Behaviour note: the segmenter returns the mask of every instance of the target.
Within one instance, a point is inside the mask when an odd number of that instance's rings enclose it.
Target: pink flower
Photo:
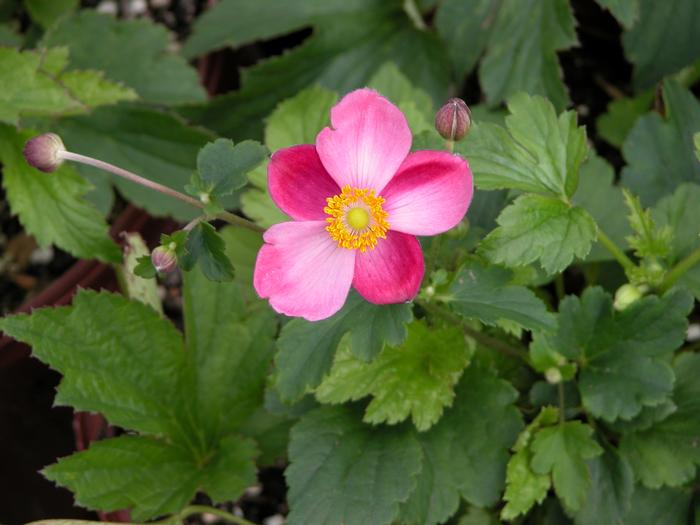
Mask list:
[[[277,206],[294,220],[272,226],[264,235],[265,243],[258,254],[253,284],[260,297],[269,298],[271,306],[280,313],[313,321],[329,317],[342,308],[352,285],[367,301],[378,304],[398,303],[413,299],[418,292],[424,273],[423,254],[416,236],[434,235],[447,231],[462,220],[470,203],[473,191],[472,174],[466,161],[459,156],[440,151],[418,151],[410,154],[412,136],[406,120],[400,110],[372,89],[360,89],[346,95],[331,111],[331,125],[318,134],[315,145],[299,145],[279,150],[272,156],[268,171],[269,191]]]

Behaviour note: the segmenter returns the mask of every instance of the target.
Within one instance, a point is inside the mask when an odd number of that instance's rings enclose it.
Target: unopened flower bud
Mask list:
[[[547,381],[551,384],[559,384],[562,380],[562,375],[560,369],[553,367],[549,367],[545,372],[545,377]]]
[[[177,266],[177,257],[175,252],[164,246],[156,247],[151,254],[151,260],[156,270],[160,273],[168,273],[173,271]]]
[[[457,141],[463,138],[469,131],[471,124],[471,113],[467,105],[462,99],[456,98],[451,98],[446,103],[436,114],[435,122],[435,126],[440,135],[446,140]]]
[[[60,137],[53,133],[46,133],[35,137],[27,141],[24,148],[23,153],[26,160],[29,165],[42,171],[49,173],[54,171],[62,164],[63,160],[61,154],[65,151],[65,147]]]
[[[614,308],[619,311],[625,310],[629,306],[641,298],[643,295],[642,291],[637,286],[630,284],[624,284],[616,292],[614,302]]]

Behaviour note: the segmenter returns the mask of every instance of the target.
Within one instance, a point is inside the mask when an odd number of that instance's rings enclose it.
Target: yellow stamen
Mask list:
[[[384,239],[389,228],[387,220],[388,214],[382,209],[382,205],[385,201],[382,197],[376,196],[374,190],[353,188],[345,186],[340,194],[327,199],[327,205],[323,211],[331,217],[326,219],[329,224],[326,228],[332,238],[337,242],[339,247],[350,249],[358,249],[362,252],[375,247],[379,238]]]

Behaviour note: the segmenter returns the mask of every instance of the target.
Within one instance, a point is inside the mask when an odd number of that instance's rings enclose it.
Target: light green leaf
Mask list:
[[[623,26],[627,29],[630,29],[637,21],[639,17],[639,0],[596,0],[600,6],[608,10],[619,22]]]
[[[639,0],[639,21],[622,37],[626,56],[635,65],[633,81],[640,88],[649,88],[664,77],[679,70],[700,57],[700,41],[697,37],[696,28],[700,26],[700,7],[695,0],[671,0],[659,2],[655,0]]]
[[[19,340],[32,345],[34,355],[64,375],[56,399],[57,405],[70,405],[79,410],[103,413],[112,424],[152,434],[178,436],[179,428],[175,416],[173,403],[178,393],[176,379],[184,363],[183,345],[179,332],[150,307],[114,294],[80,291],[70,307],[36,309],[31,315],[22,315],[0,319],[0,329]]]
[[[591,474],[591,484],[587,495],[581,508],[577,513],[574,521],[576,525],[598,525],[602,523],[629,523],[624,519],[630,507],[631,499],[634,488],[634,482],[632,470],[626,460],[618,455],[614,449],[606,449],[603,455],[588,460],[588,467]],[[639,523],[631,520],[630,523]]]
[[[54,131],[62,136],[68,148],[74,147],[82,153],[114,164],[182,192],[196,166],[197,152],[213,137],[199,129],[188,127],[181,120],[166,113],[140,107],[120,107],[99,109],[88,116],[62,119],[54,124]],[[128,200],[157,216],[168,215],[183,221],[189,221],[200,213],[192,206],[134,183],[87,166],[80,166],[79,171],[87,175],[102,178],[108,177]],[[221,204],[226,205],[231,201],[224,199]]]
[[[502,4],[490,36],[487,52],[480,66],[479,77],[490,105],[497,105],[519,91],[547,96],[561,110],[568,104],[568,97],[557,58],[557,51],[566,50],[578,43],[575,31],[575,22],[569,2],[565,0],[506,0]]]
[[[292,429],[289,451],[290,463],[285,474],[289,488],[290,512],[287,519],[288,525],[339,525],[389,525],[397,516],[400,502],[405,501],[415,485],[415,480],[421,469],[421,452],[415,437],[404,428],[388,427],[371,427],[362,423],[358,413],[346,407],[324,407],[308,413]]]
[[[199,473],[187,449],[156,439],[133,436],[122,436],[116,438],[93,442],[88,450],[70,456],[43,470],[43,474],[50,480],[68,488],[76,494],[76,503],[93,510],[114,511],[127,508],[132,510],[131,517],[135,520],[144,520],[180,510],[189,502],[198,487]]]
[[[546,330],[556,327],[554,316],[547,311],[543,302],[531,291],[525,287],[511,284],[513,274],[505,269],[493,266],[486,266],[476,262],[469,262],[457,271],[447,294],[441,295],[440,299],[447,302],[454,311],[467,318],[475,318],[485,323],[493,325],[500,320],[509,320],[529,330]]]
[[[466,369],[458,387],[454,406],[446,412],[439,422],[427,432],[418,434],[423,453],[423,467],[415,490],[401,509],[401,522],[424,525],[432,525],[444,522],[457,511],[461,499],[480,507],[490,506],[497,502],[503,490],[506,466],[509,456],[508,450],[513,444],[522,426],[521,416],[514,404],[518,394],[510,384],[498,378],[489,369],[473,364]]]
[[[234,276],[234,268],[225,252],[225,243],[214,227],[206,222],[200,222],[188,233],[185,256],[179,258],[178,263],[184,270],[189,271],[197,265],[208,279],[219,282],[232,280]]]
[[[648,257],[654,257],[663,259],[667,257],[671,249],[671,245],[673,238],[673,230],[669,227],[657,226],[654,221],[651,215],[651,211],[643,208],[638,198],[633,195],[627,190],[622,190],[629,213],[628,219],[634,235],[626,237],[627,242],[634,251],[635,255],[641,258]]]
[[[16,125],[21,116],[39,116],[83,113],[89,111],[91,107],[101,104],[112,104],[124,100],[133,100],[137,96],[132,90],[104,80],[101,71],[64,72],[68,57],[66,48],[55,48],[41,52],[33,51],[21,51],[7,47],[0,47],[0,84],[4,87],[0,92],[0,121]]]
[[[596,121],[596,125],[599,135],[605,140],[617,148],[622,148],[624,141],[634,126],[638,119],[650,109],[654,96],[654,91],[650,90],[642,93],[634,97],[627,97],[612,100],[607,107],[607,112],[599,116]]]
[[[163,314],[161,299],[159,295],[157,282],[153,278],[155,274],[148,278],[142,278],[136,272],[136,267],[141,264],[139,260],[146,261],[155,272],[150,256],[150,251],[139,233],[125,233],[121,236],[125,245],[124,252],[124,263],[115,269],[119,280],[121,289],[128,298],[138,300],[150,306],[158,313]]]
[[[625,203],[621,188],[614,184],[615,174],[613,167],[601,157],[594,155],[582,164],[578,189],[572,200],[574,204],[589,212],[597,224],[616,245],[621,246],[625,245],[625,239],[631,232],[629,223],[621,211],[624,207]],[[589,262],[605,260],[612,260],[613,256],[597,239],[585,260]]]
[[[697,440],[700,433],[700,386],[697,378],[700,373],[700,355],[693,353],[683,353],[676,359],[674,367],[676,381],[672,399],[678,409],[663,420],[644,430],[624,435],[620,443],[620,452],[630,463],[638,479],[648,488],[658,488],[664,486],[678,486],[694,479],[700,460],[700,451],[697,445]]]
[[[669,265],[674,265],[687,256],[694,250],[700,248],[700,209],[697,205],[700,200],[700,185],[696,184],[685,183],[678,186],[674,193],[661,199],[651,211],[652,217],[660,227],[668,227],[673,233],[670,256],[668,260]],[[695,265],[686,272],[678,281],[678,285],[690,290],[700,301],[700,265]]]
[[[300,92],[296,95],[280,103],[267,119],[265,129],[265,144],[272,151],[299,144],[314,144],[317,135],[322,129],[330,124],[330,110],[337,101],[338,94],[318,86],[313,86]]]
[[[692,299],[686,292],[679,290],[670,292],[662,297],[648,296],[636,302],[622,312],[614,312],[612,297],[600,288],[588,288],[580,298],[569,296],[560,305],[559,330],[547,343],[568,358],[578,360],[580,369],[579,384],[583,404],[590,413],[607,421],[613,421],[619,418],[628,420],[639,414],[644,406],[658,405],[668,398],[673,387],[674,375],[670,365],[671,354],[683,343],[687,325],[686,318],[692,307]]]
[[[418,431],[425,431],[439,420],[445,407],[451,406],[454,398],[454,387],[472,355],[460,328],[429,329],[423,322],[413,322],[408,327],[408,335],[404,343],[397,347],[387,346],[373,361],[366,363],[354,356],[348,344],[341,344],[336,354],[333,365],[328,375],[315,391],[317,399],[323,403],[337,404],[373,396],[366,409],[363,421],[374,424],[382,423],[397,424],[410,416]]]
[[[277,370],[277,380],[276,385],[283,400],[288,401],[296,400],[309,390],[316,387],[331,367],[336,349],[345,333],[350,333],[350,346],[354,356],[369,361],[378,355],[385,343],[394,346],[400,345],[407,336],[405,325],[413,319],[412,310],[410,304],[376,305],[365,301],[359,294],[352,292],[341,310],[329,319],[317,322],[310,322],[296,318],[285,325],[278,340],[278,353],[275,359]]]
[[[700,132],[698,132],[693,135],[693,140],[695,152],[695,154],[698,159],[699,162],[700,160]]]
[[[197,169],[201,180],[210,190],[212,197],[217,198],[227,195],[244,186],[247,182],[246,174],[260,164],[267,155],[267,148],[254,141],[243,141],[234,146],[233,142],[227,139],[219,139],[204,146],[197,155]]]
[[[539,430],[535,436],[531,446],[533,454],[531,465],[534,472],[540,474],[551,474],[555,491],[566,509],[571,512],[575,512],[579,510],[585,501],[587,493],[591,483],[591,476],[585,460],[593,458],[603,453],[603,449],[598,444],[592,436],[593,430],[579,421],[570,421],[554,426]]]
[[[458,144],[457,149],[468,158],[475,177],[476,186],[481,189],[516,189],[556,196],[569,197],[575,192],[578,182],[578,170],[587,153],[585,128],[577,126],[577,115],[571,111],[557,115],[549,100],[520,93],[510,98],[508,106],[511,114],[506,119],[506,128],[490,123],[475,124],[468,139]]]
[[[24,0],[24,4],[31,18],[45,28],[49,26],[62,16],[76,9],[79,4],[79,0]]]
[[[502,211],[497,220],[499,227],[494,230],[483,240],[480,249],[491,261],[512,267],[526,265],[537,260],[547,273],[551,274],[560,272],[570,265],[576,256],[580,259],[586,258],[597,235],[597,227],[594,220],[585,209],[570,205],[558,199],[531,194],[521,196]]]
[[[527,513],[535,503],[542,503],[551,485],[550,475],[536,473],[531,469],[532,453],[530,447],[533,435],[543,426],[549,426],[557,422],[559,413],[557,409],[550,407],[544,407],[536,418],[521,432],[513,448],[514,454],[509,460],[506,473],[506,489],[503,499],[507,502],[501,512],[501,518],[505,520],[512,520],[518,516]]]
[[[435,25],[438,32],[445,42],[449,43],[448,50],[457,78],[461,79],[473,69],[486,48],[500,5],[497,0],[478,0],[471,2],[464,2],[460,0],[446,0],[440,3],[435,18]]]
[[[17,216],[28,233],[32,234],[41,246],[54,244],[77,257],[88,259],[96,258],[106,262],[117,262],[121,260],[121,252],[108,235],[108,227],[103,217],[83,196],[90,190],[90,185],[78,176],[69,166],[65,165],[53,173],[43,173],[29,166],[21,154],[25,141],[37,134],[30,131],[18,132],[8,126],[0,124],[0,159],[3,164],[2,183],[13,213]]]
[[[658,113],[650,113],[639,119],[625,141],[623,148],[623,154],[628,164],[622,172],[623,183],[640,197],[644,206],[653,205],[659,198],[672,193],[682,182],[694,182],[700,180],[700,164],[694,154],[692,136],[700,127],[700,105],[692,93],[673,80],[666,80],[662,86],[667,118],[663,119]],[[663,5],[672,5],[672,1]]]
[[[332,14],[319,19],[312,36],[300,46],[281,56],[272,58],[258,64],[244,73],[241,90],[221,97],[205,105],[182,109],[182,113],[192,120],[203,123],[225,136],[238,140],[260,137],[263,118],[271,112],[277,103],[314,84],[343,93],[366,85],[379,68],[387,62],[394,62],[416,87],[428,92],[435,103],[441,103],[446,98],[449,82],[449,63],[442,44],[432,32],[417,30],[404,11],[400,1],[368,0],[357,4],[356,10],[348,11],[339,16]],[[258,27],[261,8],[256,5],[254,23]],[[225,30],[231,34],[228,25]]]
[[[93,69],[102,70],[108,79],[121,82],[135,90],[144,100],[158,104],[175,104],[205,101],[206,94],[195,71],[183,58],[168,51],[170,38],[164,26],[155,24],[144,18],[137,20],[124,21],[92,10],[82,10],[74,15],[61,20],[44,38],[44,44],[50,46],[69,46],[71,50],[70,67],[80,69]]]
[[[262,165],[248,173],[248,179],[251,186],[241,196],[241,203],[243,212],[255,222],[262,227],[267,228],[275,224],[290,220],[290,218],[280,210],[272,200],[268,190],[267,177],[267,172],[268,162],[264,162]]]

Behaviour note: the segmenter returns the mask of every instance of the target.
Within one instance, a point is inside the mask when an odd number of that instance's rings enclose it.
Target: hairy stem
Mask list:
[[[671,288],[683,275],[697,264],[700,263],[700,248],[697,248],[686,257],[680,261],[667,273],[659,287],[660,292],[664,292]]]
[[[632,260],[602,231],[602,229],[598,228],[598,239],[601,243],[613,256],[621,265],[625,270],[627,272],[634,270],[636,266]]]
[[[76,153],[64,151],[60,153],[63,159],[72,161],[98,168],[116,175],[135,183],[161,193],[180,200],[190,205],[199,209],[204,209],[204,204],[196,199],[163,185],[140,176],[132,172],[106,162]],[[216,217],[229,223],[238,226],[246,228],[262,234],[265,230],[254,223],[237,215],[225,211],[216,215]]]

